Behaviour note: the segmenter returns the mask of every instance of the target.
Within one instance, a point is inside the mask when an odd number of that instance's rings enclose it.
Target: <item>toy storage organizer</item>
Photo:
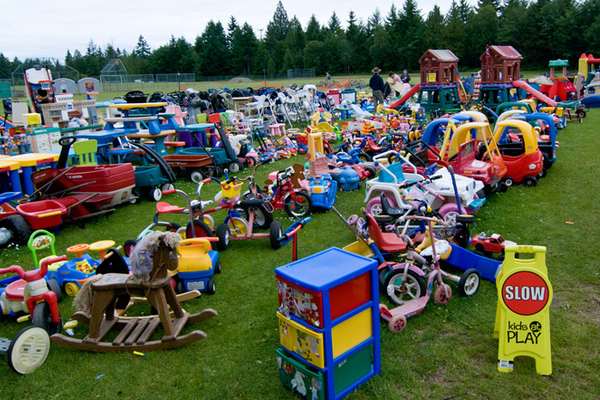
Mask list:
[[[325,399],[330,400],[342,398],[380,371],[380,354],[378,281],[375,261],[337,248],[331,248],[321,252],[276,269],[279,306],[277,314],[281,346],[276,352],[280,378],[285,386],[308,399]]]

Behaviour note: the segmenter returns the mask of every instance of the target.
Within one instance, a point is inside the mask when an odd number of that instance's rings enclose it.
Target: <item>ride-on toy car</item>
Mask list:
[[[214,278],[214,274],[222,271],[219,255],[217,251],[212,250],[211,244],[207,238],[190,238],[181,240],[177,248],[178,260],[177,274],[174,278],[177,284],[176,291],[180,293],[195,290],[212,294],[216,293],[216,287]]]
[[[311,206],[313,210],[329,210],[334,206],[336,199],[338,183],[329,174],[326,174],[315,177],[310,177],[309,182]]]
[[[488,123],[484,122],[475,122],[465,123],[456,127],[449,121],[442,147],[439,153],[439,157],[453,166],[455,173],[479,180],[490,190],[497,190],[507,172],[507,168],[500,153]]]
[[[497,123],[494,132],[494,138],[499,147],[503,159],[507,167],[507,172],[503,182],[507,186],[514,184],[524,183],[527,187],[537,184],[538,178],[543,172],[543,162],[544,156],[538,147],[538,143],[534,129],[528,122],[516,120],[508,119]]]
[[[86,281],[96,274],[97,269],[104,257],[107,251],[115,246],[115,242],[111,240],[104,240],[95,242],[91,244],[81,243],[68,247],[66,252],[73,257],[67,261],[50,265],[46,278],[50,286],[60,287],[62,292],[71,297],[75,296]],[[93,258],[90,254],[91,252],[98,254],[98,258]]]

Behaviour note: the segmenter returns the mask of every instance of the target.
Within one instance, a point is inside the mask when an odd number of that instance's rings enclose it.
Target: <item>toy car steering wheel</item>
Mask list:
[[[60,138],[59,141],[58,141],[61,146],[70,146],[77,141],[77,137],[73,136],[67,136]]]
[[[73,245],[69,247],[66,249],[67,253],[71,254],[76,258],[80,258],[82,257],[84,253],[88,251],[90,247],[89,245],[84,243],[80,243],[80,244]]]
[[[107,252],[110,248],[114,247],[116,243],[112,240],[104,240],[102,241],[98,241],[93,243],[89,246],[89,250],[92,251],[97,252],[100,260],[101,259],[102,260],[106,256]]]

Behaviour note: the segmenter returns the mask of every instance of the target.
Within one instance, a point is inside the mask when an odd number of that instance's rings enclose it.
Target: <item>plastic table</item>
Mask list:
[[[11,160],[18,162],[21,169],[22,177],[22,186],[25,194],[29,195],[33,194],[35,190],[32,179],[32,175],[35,169],[45,166],[54,167],[59,158],[59,154],[45,153],[28,153],[15,156],[12,157]]]
[[[182,126],[175,129],[179,140],[186,142],[186,147],[215,147],[217,140],[216,136],[211,137],[211,143],[208,143],[208,139],[206,134],[208,129],[214,129],[215,127],[214,123],[197,123],[199,124],[194,124]]]
[[[6,174],[8,180],[4,182],[0,182],[0,190],[3,192],[11,191],[12,192],[21,192],[21,184],[19,175],[20,171],[20,165],[18,161],[12,160],[9,158],[0,158],[0,174]]]
[[[110,159],[109,151],[112,144],[114,140],[134,133],[138,130],[135,129],[116,129],[112,130],[105,130],[96,132],[82,133],[76,135],[77,138],[86,139],[91,139],[96,140],[98,148],[98,153],[104,161],[108,162]]]

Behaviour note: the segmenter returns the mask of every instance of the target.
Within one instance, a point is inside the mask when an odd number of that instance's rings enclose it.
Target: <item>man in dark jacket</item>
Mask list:
[[[383,80],[380,75],[379,75],[381,71],[378,67],[374,67],[372,71],[373,74],[369,82],[369,86],[372,90],[374,102],[375,110],[376,111],[379,104],[383,104],[384,100],[384,96],[385,84]]]

